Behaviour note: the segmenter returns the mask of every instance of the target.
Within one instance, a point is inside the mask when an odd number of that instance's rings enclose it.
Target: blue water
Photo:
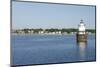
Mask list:
[[[12,35],[11,39],[12,55],[12,64],[15,65],[20,65],[35,64],[40,64],[55,63],[69,62],[84,61],[95,61],[96,58],[95,53],[95,35],[88,35],[88,42],[86,43],[78,43],[77,45],[76,40],[76,39],[75,35]]]

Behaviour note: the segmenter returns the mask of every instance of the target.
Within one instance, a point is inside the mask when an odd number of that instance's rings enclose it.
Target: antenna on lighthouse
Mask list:
[[[80,23],[83,23],[83,19],[82,18]]]

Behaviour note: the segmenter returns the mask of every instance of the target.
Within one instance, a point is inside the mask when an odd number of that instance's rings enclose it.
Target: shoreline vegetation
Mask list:
[[[40,28],[36,29],[30,28],[32,29],[26,28],[24,29],[15,29],[10,32],[14,35],[72,35],[77,33],[78,29],[70,28],[67,29],[67,28],[58,29],[58,28],[44,29]],[[95,34],[95,29],[86,29],[86,32],[89,34]]]

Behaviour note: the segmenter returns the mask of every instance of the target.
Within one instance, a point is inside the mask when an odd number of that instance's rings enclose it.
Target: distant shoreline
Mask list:
[[[77,35],[75,34],[19,34],[11,33],[11,35]],[[93,33],[89,34],[87,35],[97,35]]]

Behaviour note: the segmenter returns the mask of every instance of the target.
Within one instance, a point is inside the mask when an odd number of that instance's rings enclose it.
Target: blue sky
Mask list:
[[[85,24],[86,24],[86,28],[95,28],[95,7],[93,6],[83,6],[69,5],[53,4],[41,3],[37,3],[23,2],[19,2],[13,1],[12,4],[12,27],[13,29],[28,28],[77,28],[77,26],[80,22],[81,19],[83,19]]]

